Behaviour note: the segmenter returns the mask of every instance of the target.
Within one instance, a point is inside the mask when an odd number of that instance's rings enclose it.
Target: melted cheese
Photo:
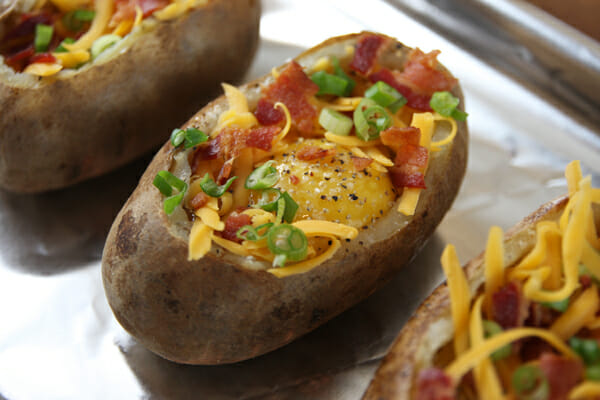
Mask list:
[[[587,289],[573,302],[569,305],[568,309],[555,320],[550,329],[556,335],[564,340],[569,339],[589,322],[593,321],[599,304],[597,289],[594,285]]]
[[[578,358],[577,354],[558,337],[550,331],[538,328],[515,328],[495,335],[481,342],[467,351],[462,353],[446,367],[445,372],[457,384],[463,376],[476,365],[488,357],[494,352],[504,346],[522,338],[531,337],[538,337],[546,341],[564,355],[571,358]]]
[[[237,88],[224,82],[222,86],[224,90],[229,106],[228,110],[222,113],[219,117],[218,123],[211,133],[211,137],[214,137],[219,134],[222,129],[226,127],[235,127],[243,129],[253,127],[259,124],[256,118],[249,110],[247,100],[243,93]]]
[[[356,228],[346,225],[329,221],[309,220],[303,220],[292,223],[294,226],[300,229],[305,233],[307,237],[314,236],[332,236],[347,239],[353,239],[358,235],[358,231]]]
[[[283,129],[282,130],[273,141],[273,144],[277,144],[279,142],[287,135],[290,130],[291,126],[291,122],[292,122],[290,113],[287,107],[284,103],[280,102],[276,102],[273,107],[280,108],[281,108],[286,118],[286,122]]]
[[[479,364],[474,367],[474,378],[478,393],[479,398],[493,400],[499,400],[503,398],[501,384],[495,371],[491,359],[483,359]],[[471,313],[469,328],[471,346],[478,346],[484,339],[484,332],[481,315],[481,308],[483,297],[480,296],[474,303]]]
[[[220,217],[217,211],[208,207],[203,207],[196,211],[196,215],[201,219],[203,223],[212,229],[218,231],[223,231],[225,227],[224,223],[220,221]]]
[[[593,398],[600,396],[600,382],[590,381],[586,381],[574,387],[569,393],[567,398],[570,400],[581,400]]]
[[[439,151],[445,146],[451,143],[454,139],[456,135],[458,130],[456,121],[452,118],[442,116],[436,113],[434,117],[434,121],[444,121],[450,124],[451,128],[450,133],[444,138],[437,141],[431,143],[431,151]]]
[[[53,75],[59,72],[63,67],[61,64],[55,63],[33,63],[28,65],[23,72],[33,75],[44,77]]]
[[[447,283],[451,301],[451,310],[454,328],[454,348],[455,354],[462,354],[468,347],[468,331],[469,309],[471,298],[469,286],[463,271],[458,260],[454,246],[447,245],[440,260],[445,274],[447,278]]]
[[[379,139],[369,141],[365,141],[357,137],[353,136],[345,136],[337,135],[331,132],[325,132],[324,136],[328,141],[347,147],[367,147],[380,145],[381,143]]]
[[[92,46],[93,42],[103,34],[112,16],[113,8],[113,0],[95,0],[95,15],[89,30],[74,43],[72,44],[63,44],[64,47],[71,52],[78,50],[87,50]]]
[[[212,230],[209,226],[205,224],[199,219],[194,222],[190,233],[188,249],[188,261],[198,260],[205,256],[211,248],[211,242]]]
[[[503,235],[502,229],[494,225],[489,231],[486,249],[484,256],[485,286],[485,297],[486,311],[489,318],[492,314],[491,312],[492,304],[492,296],[504,283],[504,258]]]
[[[74,50],[76,51],[61,53],[53,53],[53,56],[58,60],[59,60],[61,65],[65,68],[74,68],[85,62],[89,61],[90,57],[90,53],[86,50]]]

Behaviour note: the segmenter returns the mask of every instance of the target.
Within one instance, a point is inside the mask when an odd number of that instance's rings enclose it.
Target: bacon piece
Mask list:
[[[16,71],[21,72],[24,70],[25,66],[29,64],[29,60],[35,53],[33,46],[24,49],[11,56],[5,58],[5,63],[10,67]]]
[[[432,367],[420,371],[417,380],[416,400],[455,400],[455,389],[451,378],[440,369]]]
[[[217,183],[220,185],[224,185],[227,181],[231,175],[231,174],[233,167],[233,162],[228,161],[224,163],[220,171],[217,179]]]
[[[261,149],[266,151],[270,151],[272,147],[272,142],[274,138],[282,129],[278,126],[267,126],[265,127],[261,127],[255,128],[249,131],[248,135],[245,142],[246,146]]]
[[[109,23],[110,26],[115,26],[119,23],[126,20],[134,20],[136,16],[136,5],[138,5],[142,11],[142,17],[146,18],[156,11],[165,7],[171,2],[168,0],[115,0],[115,11]]]
[[[360,171],[364,169],[370,165],[373,161],[372,159],[368,158],[353,156],[351,156],[351,160],[353,164],[353,166],[356,171]]]
[[[424,169],[427,164],[428,158],[428,151],[425,147],[417,145],[409,144],[404,144],[399,150],[396,154],[394,162],[395,165],[398,166],[405,164],[417,167],[422,170]]]
[[[547,307],[537,302],[530,302],[529,309],[529,313],[525,323],[526,326],[541,327],[546,327],[550,326],[557,316],[557,312],[552,310],[550,307]]]
[[[324,149],[317,146],[305,146],[296,152],[296,157],[301,160],[306,161],[311,161],[324,158],[328,156],[332,156],[336,154],[336,150],[334,148],[328,149]]]
[[[310,103],[309,98],[315,95],[319,91],[319,87],[305,74],[300,65],[296,61],[291,61],[280,74],[276,81],[267,87],[264,91],[264,99],[272,103],[281,102],[285,104],[289,111],[294,125],[300,132],[308,134],[312,133],[316,124],[317,114],[316,108]]]
[[[210,197],[203,192],[202,191],[198,193],[190,200],[190,201],[189,205],[195,210],[197,210],[201,208],[208,203]]]
[[[569,358],[551,353],[545,353],[540,356],[539,363],[540,368],[548,380],[550,388],[550,392],[548,400],[565,400],[570,390],[578,384],[583,378],[584,367],[581,360]]]
[[[593,281],[590,275],[580,275],[579,277],[579,281],[582,287],[582,289],[586,289],[590,287],[593,282]]]
[[[273,125],[277,123],[282,122],[285,118],[285,114],[279,109],[274,107],[274,104],[270,102],[263,98],[258,101],[257,108],[254,113],[258,121],[262,125]]]
[[[53,63],[57,61],[55,57],[52,54],[48,53],[39,53],[32,56],[29,60],[29,64],[36,63]]]
[[[416,167],[408,165],[404,165],[399,167],[395,166],[390,168],[389,172],[392,183],[396,188],[405,188],[403,187],[425,189],[426,187],[423,173]]]
[[[300,181],[300,179],[295,175],[290,175],[289,177],[290,181],[293,185],[297,185]]]
[[[242,227],[246,225],[251,225],[251,218],[246,214],[238,213],[236,210],[229,215],[225,221],[225,227],[223,231],[219,233],[223,238],[229,240],[233,241],[240,244],[243,240],[236,236],[237,231]]]
[[[497,322],[503,329],[513,328],[522,326],[528,315],[529,301],[523,294],[519,283],[515,281],[510,281],[492,294],[492,314],[493,320]]]
[[[199,169],[203,161],[213,160],[217,158],[219,151],[218,144],[216,140],[211,140],[209,143],[198,146],[193,155],[190,163],[191,169],[194,174],[200,174]]]
[[[390,40],[387,38],[377,35],[367,34],[369,35],[363,35],[357,42],[353,58],[349,67],[363,74],[363,75],[367,75],[375,69],[377,65],[377,58],[381,51]]]
[[[438,68],[439,64],[437,58],[440,52],[439,50],[435,50],[428,53],[424,53],[418,48],[411,51],[408,61],[401,73],[396,76],[396,80],[409,86],[421,93],[430,95],[438,91],[449,91],[457,84],[457,80],[446,71]]]
[[[380,138],[383,144],[391,149],[395,152],[398,152],[399,148],[406,144],[418,146],[419,145],[420,139],[420,129],[413,127],[397,127],[393,126],[385,130],[380,133]]]
[[[408,187],[425,189],[424,170],[427,164],[428,158],[428,152],[426,148],[422,146],[411,144],[404,144],[398,148],[394,162],[394,166],[389,169],[391,179],[394,186],[398,188]]]
[[[415,92],[409,87],[398,82],[392,72],[385,68],[384,68],[373,74],[369,75],[369,80],[372,82],[382,81],[397,89],[407,100],[407,106],[420,111],[432,111],[429,103],[431,99],[431,94],[419,94]]]

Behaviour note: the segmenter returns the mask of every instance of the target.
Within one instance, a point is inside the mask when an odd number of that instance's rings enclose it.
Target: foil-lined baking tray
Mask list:
[[[463,262],[481,252],[489,226],[495,224],[507,229],[540,204],[565,192],[564,166],[572,159],[581,159],[585,174],[591,174],[595,185],[600,187],[600,125],[598,121],[598,99],[585,94],[579,83],[563,78],[557,86],[550,77],[564,77],[577,59],[558,47],[552,58],[556,63],[549,65],[529,47],[542,32],[557,41],[576,40],[594,60],[581,63],[595,85],[600,79],[596,66],[597,42],[588,42],[536,10],[525,14],[538,16],[543,28],[530,29],[516,16],[527,7],[514,0],[502,2],[511,6],[498,11],[491,1],[405,1],[310,0],[300,1],[264,0],[260,49],[247,79],[258,77],[303,49],[315,45],[330,36],[363,30],[380,31],[424,50],[442,49],[440,60],[460,79],[466,100],[471,138],[468,171],[456,202],[421,254],[385,288],[320,328],[284,348],[255,359],[231,365],[208,367],[179,365],[163,360],[136,343],[116,322],[105,300],[100,275],[100,260],[104,238],[116,213],[136,184],[151,155],[109,175],[63,190],[34,196],[0,193],[0,398],[12,400],[43,399],[359,399],[393,339],[420,302],[443,279],[438,260],[445,243],[454,243]],[[536,80],[527,75],[526,61],[530,60]]]

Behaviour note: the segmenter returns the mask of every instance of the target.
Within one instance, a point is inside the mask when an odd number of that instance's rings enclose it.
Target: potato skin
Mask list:
[[[173,127],[180,125],[220,90],[220,82],[240,79],[249,65],[257,46],[260,14],[260,0],[210,0],[206,6],[192,11],[180,18],[159,23],[154,31],[141,35],[126,52],[100,65],[96,65],[73,76],[63,79],[58,78],[38,88],[19,88],[0,81],[0,186],[14,192],[31,193],[60,188],[110,171],[159,146],[169,135]]]
[[[432,324],[444,319],[451,319],[449,290],[444,282],[419,306],[412,318],[408,321],[384,358],[364,395],[362,400],[379,400],[410,399],[415,397],[415,384],[419,371],[433,365],[432,360],[434,355],[445,343],[440,335],[433,332]],[[524,219],[505,234],[504,240],[506,265],[512,265],[524,256],[535,244],[535,226],[538,221],[547,220],[554,220],[558,218],[568,201],[568,197],[562,197],[545,204]],[[466,276],[472,290],[481,287],[484,282],[484,252],[464,266]]]
[[[157,172],[172,166],[174,148],[167,142],[156,156],[141,179],[140,183],[115,220],[107,239],[102,262],[103,283],[108,301],[118,321],[143,345],[166,359],[185,364],[214,364],[231,363],[251,358],[273,350],[312,330],[373,293],[414,256],[433,232],[457,194],[466,167],[468,134],[465,123],[460,123],[458,135],[449,150],[440,152],[433,158],[426,176],[427,189],[422,194],[416,214],[402,229],[391,228],[384,232],[379,240],[367,244],[368,230],[348,243],[344,242],[333,258],[306,273],[279,278],[265,271],[254,271],[239,265],[242,258],[230,255],[224,257],[223,250],[216,247],[200,261],[187,261],[187,241],[174,234],[167,217],[162,210],[162,196],[151,184]],[[188,124],[201,127],[225,109],[226,100],[222,97],[201,110]],[[354,44],[359,35],[355,34],[331,39],[299,56],[298,62],[336,45],[343,50],[345,43]],[[401,218],[394,208],[387,216],[377,222],[371,230],[389,226]],[[242,87],[242,92],[256,90],[266,77]],[[410,50],[398,43],[397,48],[405,54]],[[454,94],[462,97],[458,87]]]

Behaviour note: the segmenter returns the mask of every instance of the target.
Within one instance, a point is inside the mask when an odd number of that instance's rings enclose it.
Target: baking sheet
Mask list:
[[[440,59],[459,78],[465,94],[471,138],[467,176],[455,204],[420,255],[386,287],[362,303],[290,345],[261,357],[233,365],[206,367],[177,365],[155,356],[134,341],[116,322],[105,300],[100,275],[100,258],[105,236],[116,213],[134,187],[151,156],[104,177],[64,190],[35,196],[0,193],[0,397],[11,400],[34,399],[360,399],[383,354],[420,301],[443,279],[438,260],[445,243],[453,242],[463,263],[481,251],[489,225],[496,224],[506,229],[542,203],[565,192],[564,167],[571,159],[581,159],[585,174],[592,174],[595,186],[600,186],[600,132],[590,121],[564,107],[541,88],[535,89],[500,71],[490,59],[480,58],[458,41],[451,42],[404,13],[395,1],[314,0],[296,1],[268,0],[263,2],[261,47],[247,78],[258,77],[303,49],[334,35],[363,30],[380,31],[425,50],[442,49]],[[437,18],[452,18],[441,11]]]

